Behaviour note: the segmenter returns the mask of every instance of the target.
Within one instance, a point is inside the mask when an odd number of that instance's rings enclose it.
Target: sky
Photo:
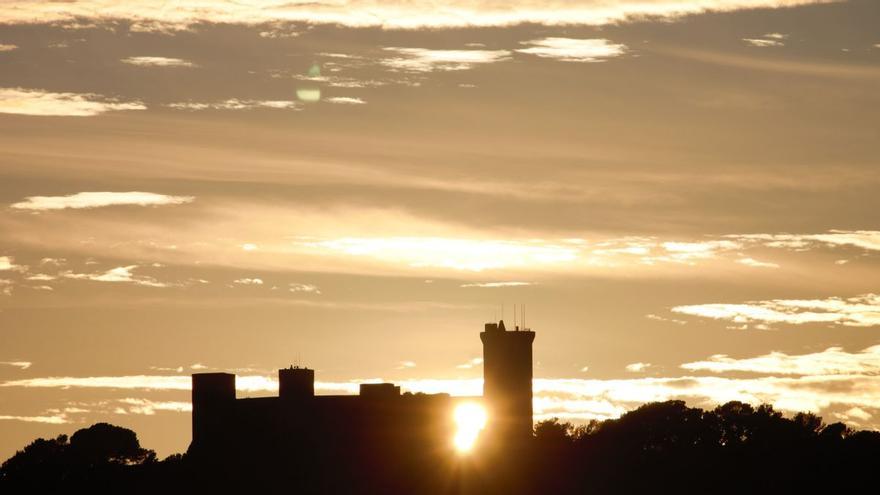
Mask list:
[[[535,420],[557,417],[578,423],[613,418],[647,401],[677,399],[706,409],[730,400],[770,404],[787,414],[807,410],[855,428],[880,429],[880,120],[880,4],[870,0],[577,0],[328,2],[220,1],[2,1],[0,5],[0,460],[37,438],[69,433],[101,420],[130,428],[162,456],[184,451],[190,440],[189,374],[206,371],[235,371],[239,397],[275,395],[277,369],[294,363],[315,368],[318,394],[354,393],[363,381],[394,381],[408,391],[479,395],[482,377],[480,332],[484,323],[503,318],[535,330]]]

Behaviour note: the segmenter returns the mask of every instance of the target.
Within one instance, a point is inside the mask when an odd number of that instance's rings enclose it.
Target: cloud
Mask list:
[[[137,56],[120,59],[120,61],[126,64],[144,67],[196,67],[196,65],[189,61],[177,58],[162,57],[156,56]]]
[[[713,257],[717,252],[722,251],[736,249],[741,247],[740,243],[724,240],[710,240],[712,241],[692,242],[663,242],[662,246],[668,254],[657,259],[685,262],[695,259],[704,259]]]
[[[472,0],[449,0],[440,9],[435,2],[396,0],[378,2],[374,0],[345,0],[331,3],[321,2],[288,3],[251,0],[233,2],[217,0],[178,4],[173,9],[163,8],[162,2],[145,0],[121,2],[106,0],[87,0],[75,2],[45,2],[41,0],[20,0],[11,7],[0,8],[0,23],[67,23],[79,25],[89,20],[100,21],[124,19],[133,21],[132,31],[166,31],[172,29],[183,29],[201,22],[244,24],[250,25],[288,21],[306,22],[312,24],[337,24],[354,27],[380,27],[394,29],[505,26],[526,23],[549,25],[602,25],[652,17],[667,19],[707,12],[722,12],[765,7],[786,7],[828,2],[828,0],[656,0],[553,0],[537,3],[532,0],[514,0],[510,2],[476,2]]]
[[[662,317],[654,314],[646,314],[645,318],[653,320],[674,323],[680,325],[685,325],[687,322],[683,320]]]
[[[130,375],[126,376],[67,377],[49,377],[12,380],[0,383],[0,387],[43,388],[134,389],[141,390],[175,390],[186,391],[191,390],[191,375]],[[278,382],[269,377],[254,375],[236,377],[236,389],[249,392],[260,391],[278,391]]]
[[[11,208],[24,210],[39,211],[66,209],[84,209],[124,205],[150,206],[177,205],[192,202],[195,198],[191,196],[173,196],[155,193],[134,191],[127,192],[82,192],[66,196],[34,196],[28,197],[23,201],[12,204]]]
[[[625,366],[626,371],[635,373],[639,373],[647,370],[647,368],[651,367],[651,363],[635,362],[637,363],[632,363]]]
[[[417,364],[413,361],[401,361],[396,368],[397,369],[408,369],[415,368]]]
[[[857,374],[870,375],[880,375],[880,345],[875,345],[855,353],[845,352],[841,347],[831,347],[821,352],[798,355],[791,355],[780,352],[772,352],[768,354],[750,358],[736,359],[723,354],[714,355],[705,360],[682,364],[681,368],[692,371],[707,371],[715,373],[736,372],[748,372],[772,375],[853,375]]]
[[[6,52],[15,50],[19,48],[17,45],[11,44],[4,44],[0,43],[0,52]]]
[[[244,100],[234,98],[223,101],[210,103],[182,102],[166,104],[167,107],[182,110],[188,110],[192,111],[201,110],[249,110],[261,108],[278,109],[297,109],[298,105],[296,101],[280,100]]]
[[[759,268],[778,268],[781,266],[771,262],[765,262],[759,261],[749,257],[745,257],[737,260],[736,262],[744,265]]]
[[[868,327],[880,325],[880,295],[870,293],[844,299],[836,297],[808,300],[791,300],[781,299],[762,301],[752,301],[738,304],[718,303],[679,306],[672,308],[672,312],[713,319],[728,320],[735,323],[746,324],[759,323],[766,324],[781,323],[797,325],[813,323],[821,323],[854,327]]]
[[[0,279],[0,294],[7,296],[11,296],[13,289],[13,281],[6,279]]]
[[[297,292],[312,293],[318,295],[322,294],[317,286],[311,284],[291,283],[289,285],[289,292]]]
[[[35,274],[27,276],[26,279],[30,281],[51,281],[57,279],[57,277],[52,275],[37,273],[39,274]]]
[[[467,362],[456,366],[457,369],[471,369],[481,365],[483,362],[483,358],[473,358]]]
[[[95,273],[91,274],[83,273],[74,273],[70,271],[61,272],[59,276],[70,279],[95,281],[99,282],[130,283],[141,286],[156,287],[168,287],[171,285],[157,281],[154,277],[141,276],[137,276],[132,273],[133,269],[137,268],[137,265],[130,265],[113,268],[102,273]]]
[[[573,62],[602,62],[610,58],[621,56],[628,50],[624,44],[614,44],[605,39],[577,39],[549,37],[550,38],[538,39],[520,43],[531,47],[514,50],[517,52],[529,54],[544,58],[551,58],[562,61]]]
[[[743,41],[752,46],[759,47],[775,47],[784,46],[784,42],[774,39],[757,39],[743,38]]]
[[[135,110],[143,110],[147,108],[141,103],[136,101],[123,102],[94,94],[56,93],[33,89],[15,88],[0,88],[0,113],[36,116],[93,116],[110,111]]]
[[[824,245],[830,247],[850,246],[872,251],[880,251],[880,231],[870,230],[831,230],[825,233],[817,234],[759,234],[729,235],[725,237],[734,238],[740,242],[748,242],[761,244],[768,247],[797,249],[806,249],[813,245]]]
[[[233,281],[233,283],[241,285],[263,285],[264,283],[262,279],[258,278],[241,278]]]
[[[380,63],[395,70],[414,72],[449,71],[470,69],[477,65],[498,62],[510,59],[511,52],[504,50],[437,50],[418,48],[385,47],[385,51],[394,53],[399,56],[383,59]]]
[[[781,33],[775,32],[765,34],[760,38],[743,38],[743,41],[755,47],[771,47],[784,46],[784,40],[788,38],[788,35]]]
[[[17,367],[22,370],[28,369],[32,364],[31,362],[27,361],[0,361],[0,365],[7,365]]]
[[[326,98],[323,101],[336,104],[359,105],[366,104],[367,102],[361,98],[355,97],[332,97]]]
[[[6,420],[52,424],[64,424],[69,422],[64,414],[52,416],[24,416],[4,415],[0,415],[0,420]]]
[[[13,263],[13,258],[8,256],[0,256],[0,271],[5,271],[14,270],[18,266]]]
[[[124,398],[116,401],[126,406],[123,410],[127,414],[153,415],[158,411],[187,412],[192,412],[192,402],[168,401],[155,401],[139,398]]]
[[[171,371],[179,373],[183,373],[183,368],[182,366],[174,367],[164,367],[150,366],[149,369],[157,371]]]
[[[472,287],[487,288],[512,287],[525,286],[534,285],[530,282],[512,281],[506,282],[493,282],[473,283],[469,283],[460,285],[460,287],[468,288]]]

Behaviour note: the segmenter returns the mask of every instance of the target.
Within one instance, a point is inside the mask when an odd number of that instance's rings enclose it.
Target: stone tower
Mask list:
[[[529,329],[506,331],[503,320],[498,323],[487,323],[484,330],[480,335],[483,346],[484,399],[488,410],[492,432],[504,439],[515,439],[529,437],[533,431],[532,386],[532,345],[536,334]]]

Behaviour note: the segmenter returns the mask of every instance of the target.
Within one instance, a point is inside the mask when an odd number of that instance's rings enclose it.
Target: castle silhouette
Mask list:
[[[452,414],[456,406],[465,402],[478,402],[486,409],[488,421],[483,435],[510,440],[529,438],[532,434],[532,344],[536,333],[526,328],[507,330],[502,319],[497,323],[486,323],[480,335],[483,346],[483,396],[463,397],[446,394],[401,393],[400,387],[391,383],[360,384],[359,395],[314,395],[315,371],[301,366],[278,370],[279,393],[277,397],[236,398],[235,375],[228,373],[198,373],[192,375],[192,441],[189,452],[195,455],[239,455],[243,452],[278,452],[298,446],[305,448],[321,447],[319,451],[342,455],[368,455],[379,445],[386,451],[394,446],[419,444],[423,447],[438,450],[450,447],[455,427]],[[328,448],[329,443],[347,446],[344,453]]]

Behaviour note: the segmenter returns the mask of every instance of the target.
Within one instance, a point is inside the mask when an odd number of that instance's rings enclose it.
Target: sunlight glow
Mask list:
[[[487,411],[481,406],[474,403],[464,403],[457,406],[454,411],[454,419],[457,429],[453,439],[453,444],[456,450],[460,453],[466,453],[472,450],[475,445],[481,431],[485,428],[487,421]]]
[[[491,269],[544,266],[574,262],[577,258],[577,250],[569,246],[564,246],[537,240],[531,241],[482,240],[474,239],[430,237],[347,237],[307,243],[309,247],[321,249],[353,256],[363,256],[386,262],[405,263],[412,267],[435,267],[476,272]]]

